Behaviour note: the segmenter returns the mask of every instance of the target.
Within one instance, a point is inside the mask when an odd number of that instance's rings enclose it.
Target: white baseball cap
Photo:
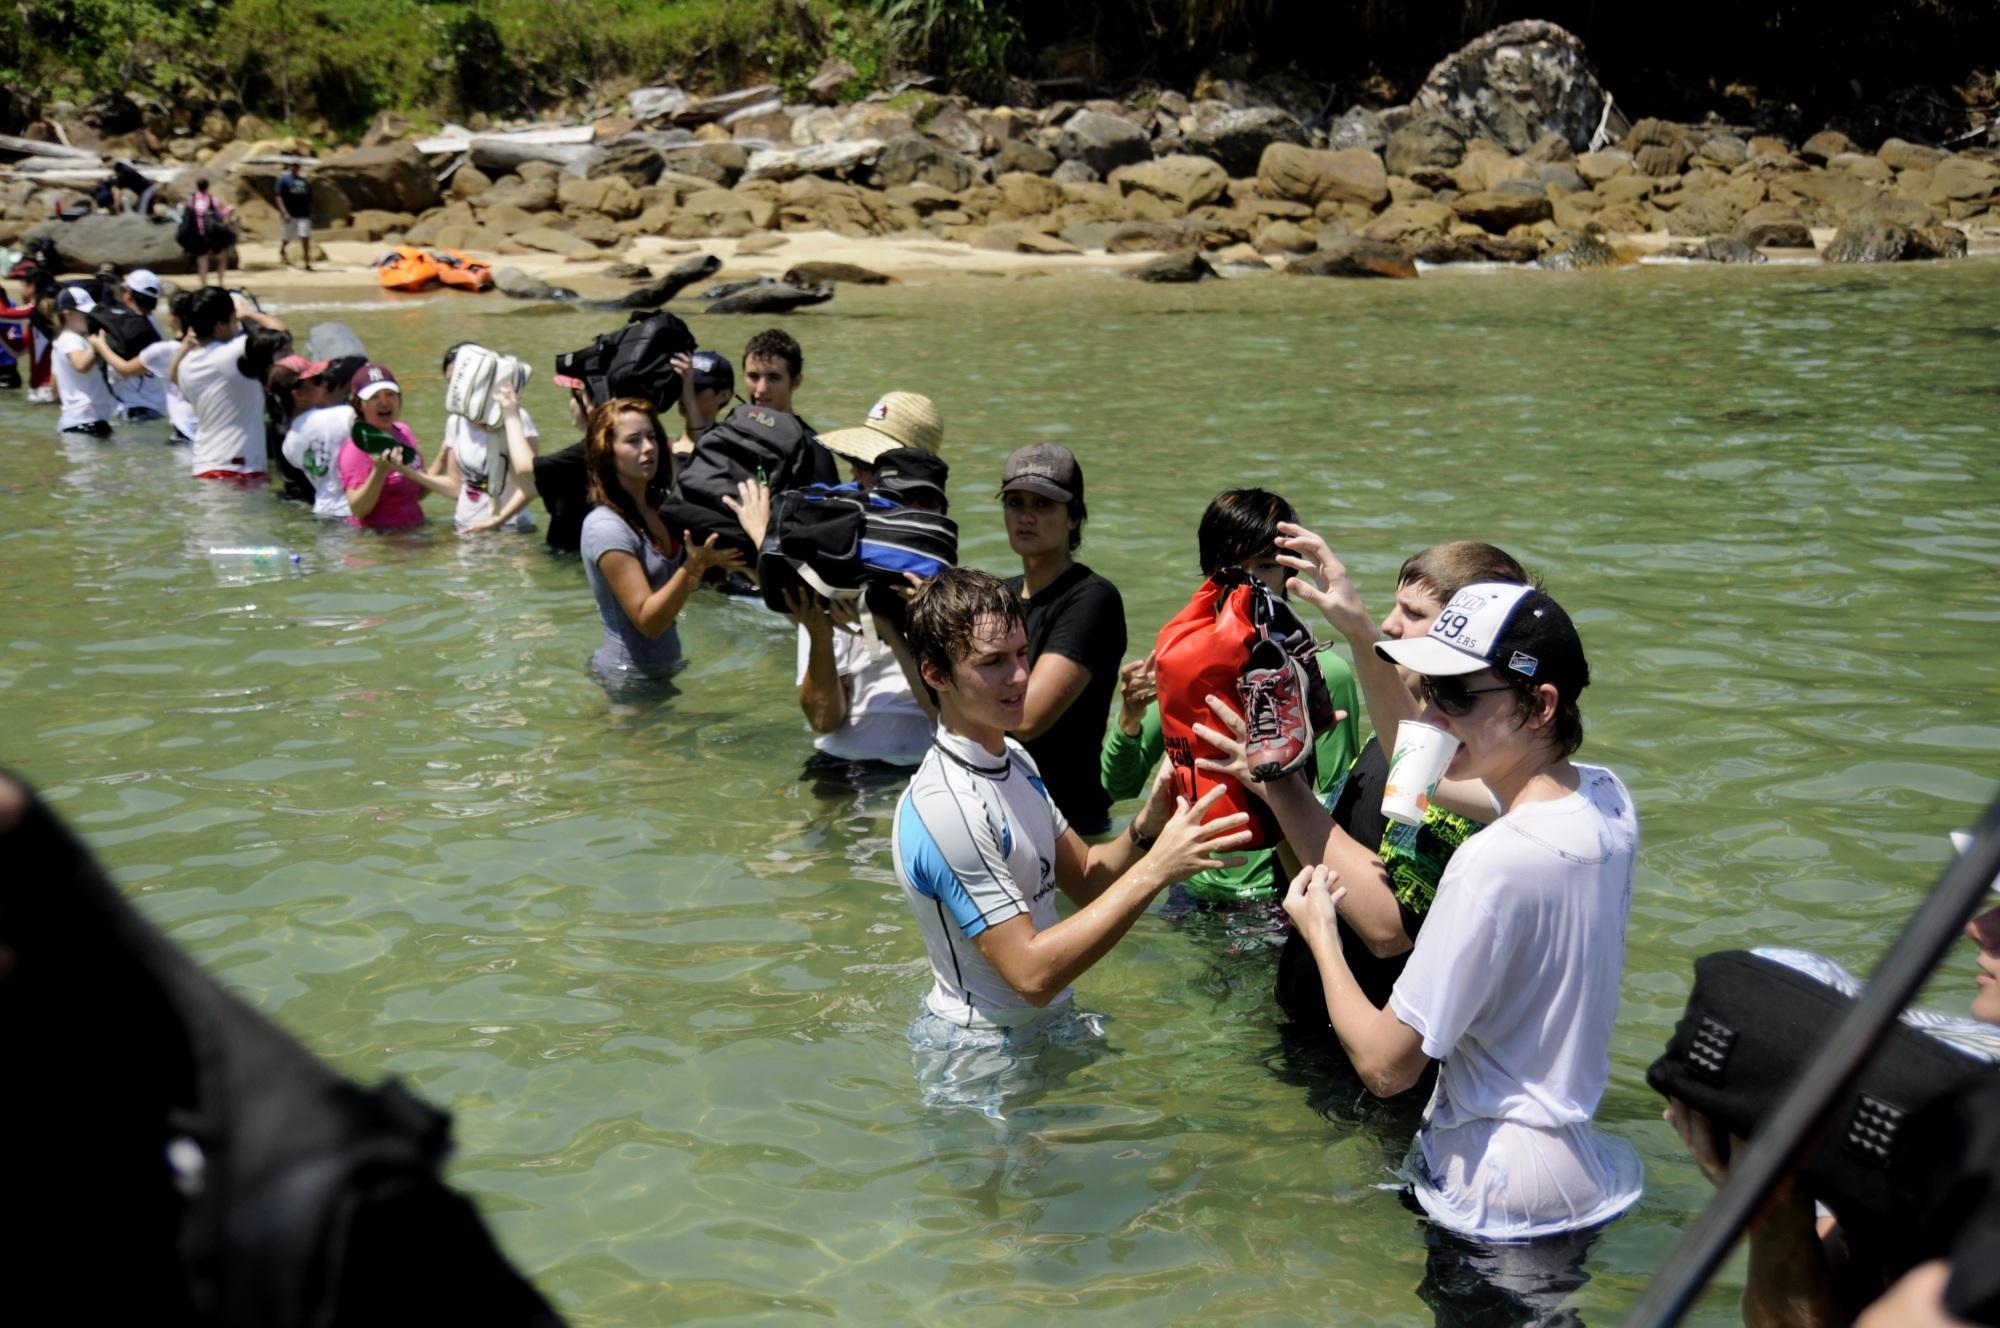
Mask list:
[[[87,290],[79,286],[71,286],[63,289],[57,297],[57,308],[63,310],[73,310],[88,313],[95,309],[97,303]]]
[[[162,296],[163,287],[159,277],[149,269],[134,269],[125,276],[124,283],[129,290],[155,298]]]

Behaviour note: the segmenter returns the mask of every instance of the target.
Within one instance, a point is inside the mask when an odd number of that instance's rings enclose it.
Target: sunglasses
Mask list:
[[[1422,694],[1444,714],[1451,717],[1462,717],[1470,713],[1477,701],[1473,698],[1490,693],[1515,691],[1513,686],[1505,684],[1481,688],[1469,688],[1462,677],[1424,675],[1419,682]]]

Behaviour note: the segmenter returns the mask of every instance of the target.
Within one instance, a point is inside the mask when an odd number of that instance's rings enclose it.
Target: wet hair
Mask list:
[[[772,328],[755,334],[746,345],[743,357],[746,369],[752,356],[782,360],[786,364],[790,377],[796,380],[802,372],[803,364],[802,349],[793,337],[781,329]]]
[[[1285,498],[1261,488],[1238,488],[1223,491],[1212,500],[1201,517],[1198,529],[1199,568],[1208,577],[1225,567],[1243,564],[1275,548],[1279,522],[1297,522],[1297,512]]]
[[[586,432],[584,457],[587,480],[587,495],[592,504],[612,508],[641,538],[650,541],[652,535],[635,503],[618,479],[613,441],[621,416],[638,412],[648,419],[657,435],[663,463],[646,490],[646,501],[657,510],[674,485],[675,460],[654,404],[640,397],[618,397],[593,408]]]
[[[219,287],[204,287],[192,294],[185,323],[202,340],[212,340],[218,328],[236,316],[236,307],[230,294]]]
[[[1539,585],[1513,557],[1493,545],[1477,541],[1461,540],[1431,546],[1408,559],[1399,572],[1397,586],[1413,585],[1432,594],[1442,603],[1447,603],[1465,586],[1486,582]]]
[[[184,332],[191,326],[193,303],[196,291],[178,291],[170,297],[168,304],[169,312],[180,329]]]
[[[956,663],[971,652],[972,634],[982,619],[997,617],[1010,628],[1025,621],[1025,609],[1015,589],[988,572],[966,567],[951,567],[923,584],[914,594],[907,607],[904,634],[919,665],[929,664],[939,675],[949,677]],[[926,679],[924,685],[934,704],[937,699],[937,691]]]
[[[291,353],[293,342],[290,332],[262,327],[252,327],[245,340],[245,349],[238,362],[238,369],[241,374],[262,384],[268,381],[276,361]]]

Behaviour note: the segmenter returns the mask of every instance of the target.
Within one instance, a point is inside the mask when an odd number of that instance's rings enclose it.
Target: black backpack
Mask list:
[[[819,444],[809,427],[794,414],[746,404],[701,434],[693,457],[681,468],[677,493],[662,506],[663,518],[674,535],[691,530],[697,543],[716,533],[719,545],[734,548],[749,558],[757,556],[736,518],[721,500],[737,498],[739,481],[754,478],[764,481],[776,496],[812,484],[838,485],[838,468],[832,454]]]
[[[103,332],[111,349],[124,359],[134,359],[142,349],[162,339],[150,319],[115,301],[100,299],[86,317],[92,326]]]
[[[600,403],[619,397],[637,397],[653,403],[661,412],[670,408],[680,398],[680,376],[670,363],[675,354],[692,354],[698,343],[681,318],[668,312],[648,313],[634,313],[625,326],[599,336],[586,348],[556,356],[555,373],[584,381],[593,402]]]
[[[28,1218],[10,1244],[22,1270],[73,1266],[80,1241],[112,1260],[87,1291],[93,1321],[215,1328],[359,1328],[378,1324],[477,1322],[511,1328],[559,1328],[561,1319],[497,1250],[475,1209],[439,1176],[449,1145],[449,1118],[392,1082],[367,1090],[344,1078],[219,985],[138,913],[40,801],[21,790],[19,807],[0,796],[0,846],[11,868],[0,880],[0,1026],[8,1030],[12,1076],[0,1102],[0,1131],[17,1145],[8,1198]]]
[[[829,597],[866,598],[867,608],[900,624],[903,599],[893,591],[908,584],[905,572],[927,579],[956,564],[958,543],[957,525],[947,516],[903,506],[878,493],[861,491],[855,485],[812,485],[780,494],[774,503],[772,519],[757,560],[760,590],[767,606],[784,613],[785,592],[803,587]]]

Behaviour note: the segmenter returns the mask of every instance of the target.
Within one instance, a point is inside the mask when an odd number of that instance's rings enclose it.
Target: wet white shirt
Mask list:
[[[1453,854],[1410,959],[1389,1000],[1393,1013],[1422,1037],[1425,1054],[1441,1062],[1439,1079],[1411,1160],[1417,1199],[1434,1220],[1453,1230],[1489,1239],[1524,1239],[1587,1228],[1614,1218],[1638,1199],[1644,1184],[1637,1157],[1625,1142],[1596,1134],[1590,1123],[1608,1077],[1638,839],[1636,812],[1622,783],[1607,769],[1579,764],[1580,789],[1564,798],[1522,806],[1472,836]]]

